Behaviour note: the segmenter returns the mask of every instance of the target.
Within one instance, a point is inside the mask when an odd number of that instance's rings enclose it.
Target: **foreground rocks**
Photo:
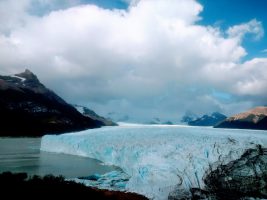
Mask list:
[[[205,183],[209,192],[214,193],[217,199],[239,199],[249,197],[267,198],[267,150],[262,148],[260,145],[257,149],[248,149],[241,157],[241,158],[231,162],[226,165],[222,165],[207,175],[204,180]]]
[[[213,126],[216,128],[229,128],[248,129],[252,129],[267,130],[267,107],[265,106],[261,106],[263,107],[257,107],[253,109],[247,111],[243,113],[240,113],[232,116],[226,119],[217,125]]]
[[[204,182],[206,186],[205,189],[193,188],[189,191],[175,191],[169,195],[169,200],[244,200],[263,199],[267,199],[267,149],[263,149],[260,145],[253,149],[248,149],[239,159],[232,161],[225,165],[218,166],[215,170],[208,172],[204,178]]]
[[[70,132],[73,131],[78,131],[90,128],[96,128],[104,125],[103,122],[83,115],[77,111],[74,107],[67,103],[60,97],[41,83],[40,82],[35,74],[28,70],[25,70],[25,72],[11,76],[0,76],[0,136],[41,136],[45,134]]]
[[[92,199],[99,200],[147,200],[147,198],[137,194],[133,193],[128,193],[113,191],[105,190],[101,190],[84,186],[85,185],[77,183],[70,181],[65,181],[63,177],[55,177],[51,175],[48,175],[42,178],[35,176],[29,178],[26,173],[13,174],[9,172],[4,173],[0,174],[0,191],[1,199],[18,199],[45,199],[43,198],[52,199],[58,198],[61,199],[75,199],[82,198],[92,200]]]

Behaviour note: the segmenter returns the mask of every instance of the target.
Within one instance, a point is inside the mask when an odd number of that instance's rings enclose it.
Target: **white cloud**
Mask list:
[[[255,59],[242,63],[241,59],[246,55],[246,51],[241,45],[242,39],[246,33],[253,33],[258,38],[262,37],[263,31],[261,23],[255,20],[228,28],[228,37],[216,27],[199,25],[197,23],[200,19],[199,15],[203,8],[200,4],[193,0],[142,0],[127,10],[110,10],[90,5],[75,6],[65,9],[52,11],[42,16],[31,16],[27,10],[28,2],[20,6],[21,12],[18,16],[23,16],[23,23],[15,23],[11,26],[4,21],[0,21],[4,26],[2,33],[9,31],[8,35],[4,34],[0,35],[0,71],[7,73],[15,73],[22,70],[27,66],[37,74],[44,83],[70,101],[74,102],[89,103],[98,111],[104,113],[120,109],[133,115],[145,117],[153,117],[176,118],[187,110],[191,109],[198,113],[202,113],[217,110],[228,112],[240,109],[236,102],[240,102],[245,107],[266,101],[267,78],[265,74],[267,63],[267,59]],[[215,90],[233,94],[236,98],[234,102],[223,103],[211,96],[211,91]],[[7,16],[11,20],[17,20],[17,16]]]
[[[81,4],[81,0],[18,0],[20,1],[14,0],[0,0],[0,32],[7,35],[15,29],[21,27],[31,22],[30,21],[35,17],[44,15],[54,10],[57,10],[67,8]]]
[[[264,31],[261,22],[260,22],[255,19],[252,20],[247,23],[244,23],[239,25],[235,25],[235,26],[229,28],[227,32],[229,36],[230,37],[234,37],[238,38],[243,39],[244,36],[249,33],[250,34],[254,34],[254,39],[258,40],[262,38],[264,34]]]
[[[0,3],[0,11],[1,15],[0,20],[0,32],[7,34],[14,29],[20,26],[26,22],[30,16],[26,11],[28,8],[30,4],[30,0],[22,0],[18,1],[14,0],[1,0]]]
[[[244,79],[237,79],[237,83],[235,85],[235,90],[238,94],[245,95],[249,95],[262,96],[266,98],[267,101],[267,94],[263,91],[267,91],[267,72],[266,74],[267,66],[267,58],[256,58],[254,59],[246,62],[239,67],[242,69],[238,70],[239,74],[234,76],[240,76]]]

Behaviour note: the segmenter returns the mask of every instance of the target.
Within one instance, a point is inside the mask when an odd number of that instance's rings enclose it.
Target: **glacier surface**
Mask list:
[[[204,188],[203,177],[206,172],[220,164],[223,164],[240,157],[246,148],[254,148],[258,143],[267,147],[267,131],[263,131],[223,129],[218,129],[203,127],[197,127],[158,125],[130,125],[125,124],[117,127],[106,127],[98,129],[93,129],[80,132],[58,135],[47,135],[42,138],[41,145],[41,150],[44,151],[62,153],[90,157],[103,161],[104,163],[118,166],[130,177],[125,187],[129,191],[142,194],[152,199],[167,199],[169,194],[173,191],[188,191],[192,187]]]

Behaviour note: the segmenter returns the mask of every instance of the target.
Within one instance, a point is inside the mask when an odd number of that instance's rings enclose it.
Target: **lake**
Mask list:
[[[62,175],[67,178],[73,178],[81,176],[85,176],[96,173],[101,174],[112,171],[115,167],[105,165],[101,162],[95,159],[77,156],[63,154],[43,152],[40,149],[41,138],[0,138],[0,173],[5,171],[18,172],[26,172],[30,175],[38,175],[42,176],[48,174],[58,175]]]

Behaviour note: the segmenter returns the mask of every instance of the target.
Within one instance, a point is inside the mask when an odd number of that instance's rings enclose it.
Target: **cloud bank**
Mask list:
[[[23,70],[27,67],[39,76],[44,83],[70,102],[85,104],[102,114],[114,111],[123,114],[127,113],[136,120],[144,121],[156,117],[175,120],[189,110],[199,114],[215,111],[231,114],[253,106],[267,104],[267,58],[259,58],[243,61],[247,53],[242,45],[245,35],[253,34],[254,39],[259,40],[263,37],[264,31],[261,23],[255,19],[230,27],[225,32],[217,27],[200,25],[200,14],[204,7],[195,0],[149,0],[133,1],[128,10],[106,9],[93,5],[85,5],[77,1],[38,1],[36,8],[31,0],[1,0],[0,5],[0,72],[5,74],[16,73]]]

